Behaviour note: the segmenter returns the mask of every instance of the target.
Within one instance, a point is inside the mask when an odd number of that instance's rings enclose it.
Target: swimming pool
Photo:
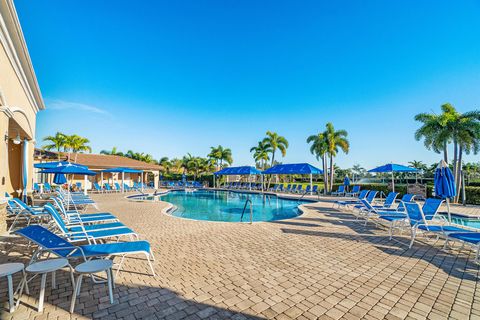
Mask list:
[[[465,216],[457,215],[453,214],[451,217],[452,219],[452,223],[453,223],[469,227],[480,229],[480,218],[470,218]],[[447,214],[441,214],[446,218],[447,218]]]
[[[192,191],[172,191],[166,194],[158,196],[161,200],[173,204],[176,208],[171,215],[183,218],[198,220],[233,222],[250,222],[250,204],[248,203],[244,211],[246,200],[250,199],[252,203],[253,214],[252,221],[271,221],[291,218],[301,215],[298,205],[308,202],[279,198],[274,195],[264,195],[256,193],[245,193],[225,191],[202,190]],[[136,199],[145,200],[152,200],[154,197],[135,197]]]

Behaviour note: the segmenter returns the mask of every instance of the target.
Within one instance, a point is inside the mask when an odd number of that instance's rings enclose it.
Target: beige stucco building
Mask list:
[[[36,117],[37,113],[45,108],[44,104],[29,54],[15,8],[12,0],[0,0],[0,138],[0,200],[4,195],[5,191],[18,197],[24,189],[32,190],[33,166],[33,155],[35,140]],[[27,173],[26,179],[28,186],[24,185],[24,165]]]

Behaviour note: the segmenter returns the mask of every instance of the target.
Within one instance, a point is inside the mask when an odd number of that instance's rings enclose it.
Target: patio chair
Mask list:
[[[48,193],[53,191],[53,189],[49,183],[47,182],[45,182],[43,187],[43,191],[45,192],[49,192]]]
[[[81,182],[76,182],[76,186],[78,191],[82,191],[83,189],[82,190],[82,186]]]
[[[458,241],[462,243],[462,249],[465,244],[472,246],[475,251],[475,260],[474,258],[475,263],[479,263],[480,247],[480,232],[468,231],[469,230],[464,230],[459,232],[454,232],[446,234],[446,239],[445,243],[444,248],[448,248],[448,243],[451,241]]]
[[[365,199],[369,193],[371,191],[369,190],[362,190],[358,195],[357,199],[353,200],[343,200],[335,201],[333,206],[337,205],[340,209],[340,206],[344,206],[357,205],[361,203],[361,200]]]
[[[356,186],[353,186],[351,191],[350,192],[346,192],[345,195],[345,196],[350,197],[357,197],[359,195],[361,187],[358,185],[354,185]]]
[[[113,229],[104,229],[88,231],[81,224],[73,225],[75,231],[71,230],[69,226],[63,220],[58,212],[51,203],[49,203],[44,206],[44,210],[49,213],[58,228],[61,233],[61,236],[65,238],[70,242],[83,241],[88,241],[88,243],[96,243],[97,240],[113,238],[119,239],[123,236],[129,236],[130,238],[134,237],[138,241],[138,235],[132,230],[126,227],[121,227]]]
[[[389,208],[383,208],[384,212],[385,211],[404,212],[405,210],[404,206],[404,202],[413,202],[415,195],[413,194],[407,194],[403,195],[396,208],[393,208],[393,203],[392,206]]]
[[[370,191],[369,191],[367,195],[364,199],[360,200],[360,203],[356,205],[353,206],[353,210],[357,209],[360,213],[366,208],[363,201],[367,201],[369,204],[373,204],[374,201],[378,193],[378,191],[374,190]]]
[[[280,184],[276,191],[277,192],[284,192],[284,185],[282,184]]]
[[[298,194],[302,193],[303,189],[303,185],[298,185],[297,189],[296,190],[297,195]]]
[[[93,190],[92,188],[91,192],[98,193],[102,193],[103,191],[102,187],[97,183],[99,182],[94,182],[93,185]]]
[[[396,192],[390,192],[385,199],[385,200],[382,205],[373,205],[374,208],[377,208],[381,210],[386,209],[390,209],[395,202],[398,195],[398,193]]]
[[[51,198],[56,206],[69,223],[76,223],[80,222],[84,224],[92,223],[107,222],[114,222],[119,221],[117,217],[110,213],[105,212],[103,213],[95,213],[81,214],[76,210],[66,210],[64,204],[60,199],[56,197]]]
[[[136,254],[145,254],[153,276],[155,275],[152,263],[154,260],[150,244],[146,241],[138,241],[100,244],[86,245],[75,245],[62,238],[41,226],[33,225],[16,231],[15,233],[36,244],[38,248],[32,257],[31,262],[36,261],[44,252],[49,253],[62,258],[73,259],[83,258],[83,260],[92,259],[96,259],[106,257],[113,257],[120,256],[121,260],[117,267],[117,276],[122,267],[125,256]]]
[[[40,193],[41,190],[39,185],[37,184],[39,183],[34,183],[33,185],[33,189],[34,193]]]
[[[306,194],[310,193],[311,189],[311,186],[309,185],[307,185],[305,190],[304,194]]]
[[[318,189],[318,185],[314,185],[312,189],[312,193],[317,194],[317,196],[320,192]]]
[[[336,196],[340,196],[345,195],[345,187],[344,185],[340,185],[337,190],[338,191],[331,192],[331,195]]]
[[[32,221],[41,221],[48,215],[44,212],[42,207],[29,206],[21,200],[17,198],[13,198],[12,200],[8,200],[7,205],[14,208],[12,212],[15,216],[14,220],[7,232],[12,232],[16,224],[22,220],[26,220],[27,226],[31,224]]]
[[[293,184],[291,189],[290,192],[291,193],[296,193],[297,185],[298,184]]]

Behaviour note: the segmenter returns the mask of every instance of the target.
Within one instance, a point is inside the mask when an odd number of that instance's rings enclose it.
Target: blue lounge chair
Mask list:
[[[383,208],[384,212],[385,211],[404,212],[405,210],[404,205],[402,205],[406,202],[413,202],[414,200],[415,195],[413,194],[405,194],[398,203],[397,207],[395,208],[392,207],[392,206],[389,208]]]
[[[52,192],[53,190],[51,186],[48,182],[45,182],[43,187],[43,191],[46,192]]]
[[[303,189],[303,186],[302,185],[298,185],[296,190],[296,194],[297,192],[298,194],[302,193]]]
[[[15,215],[14,220],[7,232],[12,232],[16,224],[22,220],[26,220],[27,226],[31,224],[32,221],[40,222],[47,216],[42,207],[29,206],[21,200],[17,198],[13,198],[12,200],[8,200],[8,206],[12,208],[11,213]]]
[[[82,191],[83,189],[82,188],[82,184],[80,182],[76,182],[76,186],[78,191]]]
[[[397,228],[399,229],[405,227],[406,224],[410,226],[411,236],[411,242],[408,248],[412,248],[418,229],[425,231],[429,231],[433,232],[442,230],[436,227],[439,226],[429,226],[427,221],[431,221],[436,215],[443,201],[442,199],[428,198],[424,203],[422,207],[417,203],[413,202],[404,202],[403,205],[405,209],[405,213],[400,212],[391,214],[390,211],[386,211],[386,214],[378,216],[380,219],[390,224],[390,240],[393,236],[393,231]],[[455,229],[447,228],[446,227],[445,232],[455,232]]]
[[[382,205],[374,205],[372,206],[381,210],[386,209],[390,209],[395,202],[398,195],[398,193],[394,192],[390,192],[385,199],[385,200]]]
[[[278,184],[274,184],[269,190],[274,192],[278,189],[279,185]]]
[[[295,184],[293,184],[291,189],[290,192],[291,193],[295,193],[297,188],[297,185]]]
[[[361,204],[361,200],[365,199],[369,193],[371,191],[369,190],[362,190],[359,194],[357,199],[353,200],[346,200],[336,201],[334,202],[334,206],[337,205],[338,207],[343,206],[347,207],[350,206],[354,206],[360,204]]]
[[[34,183],[33,185],[33,189],[34,193],[40,193],[41,190],[38,184],[39,183]]]
[[[314,185],[312,190],[312,194],[313,193],[318,195],[320,191],[318,189],[318,185]]]
[[[367,197],[366,195],[365,199],[360,200],[360,202],[358,205],[354,205],[353,209],[355,210],[355,209],[359,211],[361,214],[362,210],[365,210],[366,208],[363,201],[367,201],[369,204],[373,204],[374,201],[378,193],[378,191],[374,190],[370,191],[369,190]]]
[[[346,192],[345,195],[345,196],[350,197],[357,197],[359,195],[361,187],[358,185],[354,185],[356,186],[353,186],[351,191],[350,192]]]
[[[282,184],[280,184],[276,191],[277,192],[284,192],[284,185]]]
[[[123,265],[124,258],[129,255],[138,254],[144,254],[154,277],[155,274],[152,263],[154,260],[150,245],[147,241],[138,241],[100,244],[86,245],[82,245],[78,246],[71,243],[41,226],[34,225],[16,231],[15,233],[23,237],[36,244],[38,248],[32,259],[31,263],[44,252],[46,252],[62,258],[71,259],[83,258],[86,262],[87,259],[96,259],[104,257],[111,257],[120,256],[121,260],[117,268],[117,276]]]
[[[310,193],[311,189],[311,186],[309,185],[308,184],[305,190],[305,194],[306,194]]]
[[[53,220],[61,233],[62,237],[66,238],[69,242],[84,241],[89,241],[87,242],[95,244],[97,240],[113,238],[116,238],[117,240],[123,236],[128,236],[133,237],[138,240],[138,235],[132,230],[126,227],[112,229],[87,231],[81,224],[74,225],[73,227],[76,231],[71,230],[69,226],[63,220],[58,212],[51,203],[49,203],[44,206],[44,210],[50,214]]]
[[[124,190],[128,192],[132,190],[130,186],[125,183],[124,184]]]
[[[475,257],[474,261],[479,264],[480,246],[480,232],[475,232],[472,230],[463,230],[458,232],[452,232],[447,234],[445,243],[444,248],[448,248],[449,241],[458,241],[464,244],[468,244],[468,245],[472,246],[475,251]]]
[[[337,191],[332,192],[331,195],[336,196],[344,196],[345,194],[345,187],[344,185],[340,185],[337,190]]]
[[[121,192],[122,190],[122,189],[119,183],[117,182],[114,183],[114,184],[117,192]]]
[[[84,224],[93,223],[117,222],[119,219],[112,214],[107,212],[99,213],[95,213],[81,214],[76,210],[66,210],[64,205],[60,198],[55,197],[50,198],[53,200],[55,205],[68,222],[69,223],[80,223]]]
[[[285,192],[288,193],[291,191],[291,184],[288,184],[286,188],[285,187]]]

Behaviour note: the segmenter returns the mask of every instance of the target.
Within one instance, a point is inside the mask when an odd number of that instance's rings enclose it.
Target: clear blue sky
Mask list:
[[[150,153],[156,157],[180,157],[188,152],[205,157],[210,146],[223,145],[232,149],[236,165],[253,164],[249,149],[270,129],[288,138],[291,145],[283,162],[317,162],[309,153],[305,137],[323,130],[326,122],[332,121],[337,129],[348,129],[352,149],[348,155],[338,155],[338,164],[345,168],[357,163],[367,168],[389,162],[405,163],[414,159],[431,163],[440,159],[439,155],[425,150],[422,143],[414,140],[413,134],[418,125],[413,119],[416,113],[435,110],[443,103],[450,102],[461,111],[477,109],[480,99],[480,5],[478,1],[231,1],[44,1],[16,0],[17,9],[44,98],[48,109],[38,115],[37,141],[57,131],[88,137],[95,152],[116,146],[120,149]],[[478,156],[470,156],[466,160],[478,162]]]

